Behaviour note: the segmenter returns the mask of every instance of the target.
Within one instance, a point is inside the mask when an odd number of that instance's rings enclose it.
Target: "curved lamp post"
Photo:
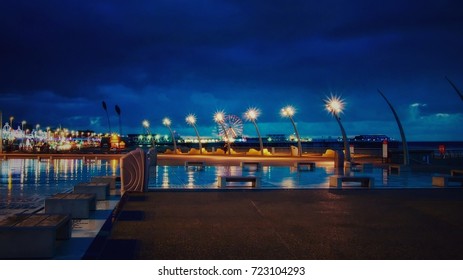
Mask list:
[[[106,102],[104,101],[102,101],[102,106],[106,113],[107,117],[108,124],[109,130],[109,135],[111,135],[112,131],[111,132],[111,127],[109,115],[107,108]]]
[[[445,77],[446,79],[454,89],[456,92],[460,97],[463,102],[463,94],[461,92],[453,82],[447,77]]]
[[[344,100],[339,97],[335,96],[331,96],[330,98],[324,100],[325,102],[325,107],[327,110],[329,112],[334,116],[340,127],[343,139],[345,153],[346,157],[346,161],[350,162],[351,160],[350,150],[349,147],[345,130],[342,124],[340,119],[339,114],[342,113],[344,106],[345,105]]]
[[[174,147],[174,153],[177,154],[177,148],[175,136],[172,129],[171,128],[171,120],[167,117],[163,119],[163,125],[167,127],[169,130],[171,134]]]
[[[247,121],[251,121],[254,125],[259,138],[260,150],[262,157],[264,154],[263,143],[261,135],[258,127],[256,121],[257,119],[260,115],[260,110],[256,108],[249,108],[245,113],[245,118]]]
[[[122,133],[121,118],[121,110],[119,106],[117,105],[115,105],[115,110],[118,116],[119,122],[119,133],[120,137],[122,137]]]
[[[150,129],[150,124],[148,120],[143,120],[142,123],[143,127],[145,128],[146,132],[150,137],[151,135],[152,143],[153,148],[155,148],[155,137],[152,137]]]
[[[186,122],[193,127],[196,133],[199,144],[200,154],[202,154],[202,145],[200,136],[196,126],[196,116],[193,114],[189,114],[186,118]]]
[[[302,147],[300,137],[295,123],[293,117],[296,111],[294,107],[290,106],[287,106],[281,109],[281,116],[289,118],[294,128],[298,142],[298,156],[302,157]]]
[[[228,153],[230,156],[231,152],[230,139],[229,139],[227,130],[226,129],[224,124],[225,122],[225,112],[223,111],[219,111],[214,114],[214,121],[220,125],[221,125],[225,135],[225,139],[227,144]]]
[[[401,135],[402,143],[404,158],[403,164],[407,166],[409,165],[409,154],[408,145],[405,137],[405,133],[402,125],[399,118],[397,113],[392,105],[383,93],[378,89],[378,91],[380,94],[382,96],[389,106],[395,118]]]

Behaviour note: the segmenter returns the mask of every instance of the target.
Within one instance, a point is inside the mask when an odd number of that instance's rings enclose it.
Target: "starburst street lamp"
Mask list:
[[[177,154],[177,149],[175,136],[173,130],[171,128],[171,120],[167,117],[163,119],[163,125],[167,127],[169,130],[171,134],[174,147],[174,153]]]
[[[186,118],[186,122],[193,127],[196,133],[198,140],[199,144],[200,154],[202,154],[202,145],[200,136],[196,126],[196,116],[193,114],[189,114]]]
[[[339,115],[343,111],[345,104],[344,100],[340,97],[331,95],[330,97],[324,100],[326,110],[334,116],[340,127],[343,139],[344,147],[346,158],[346,159],[349,163],[351,160],[350,150],[348,144],[346,133],[344,128],[341,122]]]
[[[142,123],[143,127],[145,128],[146,132],[147,133],[149,138],[152,140],[152,145],[154,149],[155,147],[155,139],[156,138],[152,137],[150,129],[150,124],[148,120],[143,120]]]
[[[262,156],[264,155],[263,143],[261,135],[256,122],[257,119],[260,115],[260,110],[257,108],[249,108],[245,113],[245,118],[247,121],[251,121],[254,125],[256,129],[256,131],[258,135],[260,147],[260,151]]]
[[[214,114],[214,121],[220,125],[221,125],[225,135],[225,139],[227,144],[228,153],[230,156],[231,152],[230,139],[229,140],[227,129],[226,131],[225,124],[225,112],[223,111],[219,111]]]
[[[294,128],[294,129],[298,143],[298,156],[302,157],[302,148],[300,136],[295,123],[293,117],[296,112],[295,108],[292,106],[287,106],[281,109],[281,116],[289,118]]]

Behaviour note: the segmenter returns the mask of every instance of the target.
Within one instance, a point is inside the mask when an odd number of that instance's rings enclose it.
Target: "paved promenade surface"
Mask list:
[[[365,189],[321,190],[244,190],[176,191],[161,191],[129,195],[100,257],[106,259],[218,259],[399,259],[463,259],[463,188],[436,188],[432,189],[369,190]]]

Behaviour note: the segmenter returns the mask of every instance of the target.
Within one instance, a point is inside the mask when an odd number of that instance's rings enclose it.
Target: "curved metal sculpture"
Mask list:
[[[132,151],[125,155],[120,159],[121,179],[121,195],[128,191],[133,192],[145,192],[148,185],[148,179],[149,169],[150,163],[148,162],[148,158],[143,150],[139,148],[135,149],[137,150]]]
[[[347,136],[344,128],[341,122],[341,120],[339,114],[342,113],[344,105],[344,100],[337,96],[333,96],[329,97],[331,98],[325,99],[325,106],[328,112],[330,112],[335,118],[340,128],[342,134],[343,142],[344,147],[345,159],[347,162],[351,162],[351,158],[350,149]]]
[[[382,92],[378,89],[378,91],[380,94],[385,100],[389,106],[394,115],[395,118],[401,135],[403,150],[404,157],[403,162],[404,165],[408,166],[410,162],[409,159],[409,154],[408,145],[405,137],[405,133],[402,125],[399,118],[397,113],[392,105]]]
[[[453,82],[446,76],[445,77],[447,80],[451,85],[460,97],[462,100],[463,102],[463,95]]]
[[[296,112],[295,108],[291,106],[287,106],[281,109],[281,116],[289,118],[293,126],[296,136],[298,143],[298,156],[301,157],[302,157],[302,146],[301,141],[297,127],[294,121],[293,117]]]
[[[263,141],[256,121],[260,114],[260,110],[256,108],[249,108],[245,114],[245,116],[246,120],[251,121],[253,124],[255,128],[259,139],[260,151],[261,156],[265,155],[264,154]]]
[[[186,122],[193,127],[197,136],[198,141],[199,145],[200,154],[204,153],[203,152],[203,150],[201,140],[198,129],[197,130],[196,121],[196,116],[193,114],[189,114],[186,118]]]

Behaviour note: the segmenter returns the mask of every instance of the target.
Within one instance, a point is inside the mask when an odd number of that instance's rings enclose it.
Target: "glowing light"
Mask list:
[[[281,116],[286,117],[290,117],[294,116],[295,112],[296,114],[296,109],[292,106],[287,106],[281,109]]]
[[[214,121],[218,123],[223,123],[225,119],[225,112],[223,111],[219,111],[214,114]]]
[[[171,120],[170,119],[166,117],[167,118],[164,118],[162,122],[163,124],[164,125],[168,127],[172,126],[171,125]]]
[[[325,99],[325,107],[327,111],[331,113],[336,115],[342,113],[343,110],[345,105],[345,101],[340,97],[331,95],[330,98]]]
[[[196,116],[193,114],[191,114],[186,117],[186,121],[189,125],[193,125],[196,124]]]
[[[250,108],[246,111],[245,115],[245,119],[249,121],[253,121],[257,120],[257,119],[260,115],[260,110],[257,108]]]
[[[151,125],[150,124],[148,120],[143,120],[142,124],[143,126],[143,127],[147,128]]]

